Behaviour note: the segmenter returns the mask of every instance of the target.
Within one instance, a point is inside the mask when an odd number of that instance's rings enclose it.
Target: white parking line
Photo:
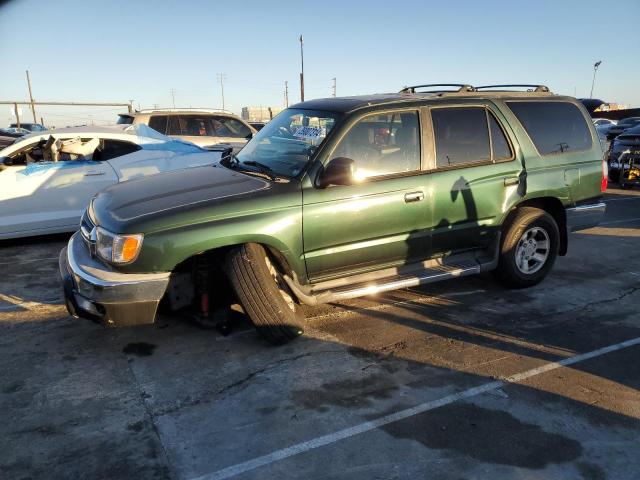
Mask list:
[[[552,362],[524,372],[510,376],[502,380],[494,381],[431,401],[388,415],[303,442],[264,455],[220,470],[191,479],[192,480],[220,480],[234,477],[241,474],[317,448],[323,447],[354,436],[379,428],[388,424],[412,417],[422,413],[442,407],[458,401],[466,399],[501,388],[510,383],[517,383],[535,376],[563,367],[569,366],[619,350],[640,344],[640,336],[636,338],[561,360],[557,362]]]

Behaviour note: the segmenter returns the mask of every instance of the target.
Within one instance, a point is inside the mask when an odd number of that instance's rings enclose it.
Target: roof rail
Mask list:
[[[425,84],[423,85],[407,86],[401,89],[399,93],[416,93],[417,88],[444,87],[457,87],[457,89],[451,90],[445,90],[441,89],[431,90],[423,93],[440,93],[448,91],[455,92],[471,92],[475,91],[474,87],[468,84]]]
[[[184,108],[155,108],[136,110],[135,113],[165,112],[182,112],[207,113],[223,113],[232,114],[234,113],[228,110],[222,109],[195,107],[186,107]]]
[[[502,85],[488,85],[475,87],[476,92],[477,91],[485,89],[502,89],[516,87],[523,88],[527,88],[527,91],[532,92],[550,92],[549,88],[545,85],[531,84],[506,84]]]

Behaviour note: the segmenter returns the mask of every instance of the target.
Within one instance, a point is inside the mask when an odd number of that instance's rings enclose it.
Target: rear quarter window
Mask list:
[[[591,132],[581,111],[576,105],[568,102],[552,102],[512,101],[507,103],[525,129],[540,154],[547,155],[585,150],[591,148],[592,144]]]
[[[150,117],[149,122],[149,127],[157,131],[162,134],[167,134],[167,116],[163,115],[155,115]]]

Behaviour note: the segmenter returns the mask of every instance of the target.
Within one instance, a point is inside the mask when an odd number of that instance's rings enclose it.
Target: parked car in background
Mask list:
[[[219,144],[228,144],[232,146],[235,152],[239,151],[257,131],[243,120],[230,112],[221,110],[195,109],[160,109],[158,110],[144,110],[132,113],[120,114],[118,124],[145,124],[162,134],[186,140],[205,148]]]
[[[123,125],[108,127],[90,127],[59,129],[55,131],[33,134],[0,151],[0,239],[74,231],[78,229],[79,220],[91,197],[100,190],[113,184],[166,171],[211,164],[220,158],[221,153],[208,151],[190,143],[169,138],[143,125]]]
[[[26,123],[20,122],[20,123],[19,127],[17,123],[13,123],[9,126],[12,128],[21,128],[33,133],[45,131],[47,130],[47,128],[41,124],[35,123]]]
[[[249,123],[256,131],[260,131],[266,124],[268,122],[260,122],[257,121],[253,122],[249,122]]]
[[[17,140],[30,133],[29,131],[21,128],[10,127],[5,129],[0,129],[0,149],[4,148],[16,142]]]
[[[97,194],[83,216],[83,226],[60,254],[60,269],[69,313],[113,326],[152,323],[162,297],[168,310],[189,309],[208,318],[210,303],[227,278],[257,330],[270,341],[278,344],[299,336],[304,328],[302,303],[314,306],[493,270],[504,284],[515,289],[535,285],[549,273],[558,255],[566,255],[571,231],[596,226],[605,213],[606,167],[593,124],[583,106],[571,97],[554,95],[541,85],[533,91],[486,91],[463,84],[458,91],[403,89],[402,93],[311,100],[289,107],[267,124],[237,155],[226,156],[213,168],[194,168],[179,174],[171,172],[113,186]]]
[[[612,126],[607,132],[607,138],[610,142],[612,140],[626,130],[634,127],[640,124],[640,117],[629,117],[619,121],[616,125]]]
[[[640,155],[640,125],[626,130],[615,138],[611,143],[608,153],[609,177],[612,181],[618,181],[620,172],[620,164],[619,160],[621,155],[626,152],[632,155]]]
[[[618,122],[615,120],[608,119],[604,118],[593,118],[592,120],[594,125],[597,127],[598,126],[609,126],[616,125]]]

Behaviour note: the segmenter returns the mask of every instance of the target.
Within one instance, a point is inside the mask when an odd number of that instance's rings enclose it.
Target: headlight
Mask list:
[[[141,248],[143,240],[143,234],[123,234],[125,235],[114,234],[98,226],[96,232],[96,250],[99,256],[110,263],[119,264],[125,264],[133,262],[137,257]]]

